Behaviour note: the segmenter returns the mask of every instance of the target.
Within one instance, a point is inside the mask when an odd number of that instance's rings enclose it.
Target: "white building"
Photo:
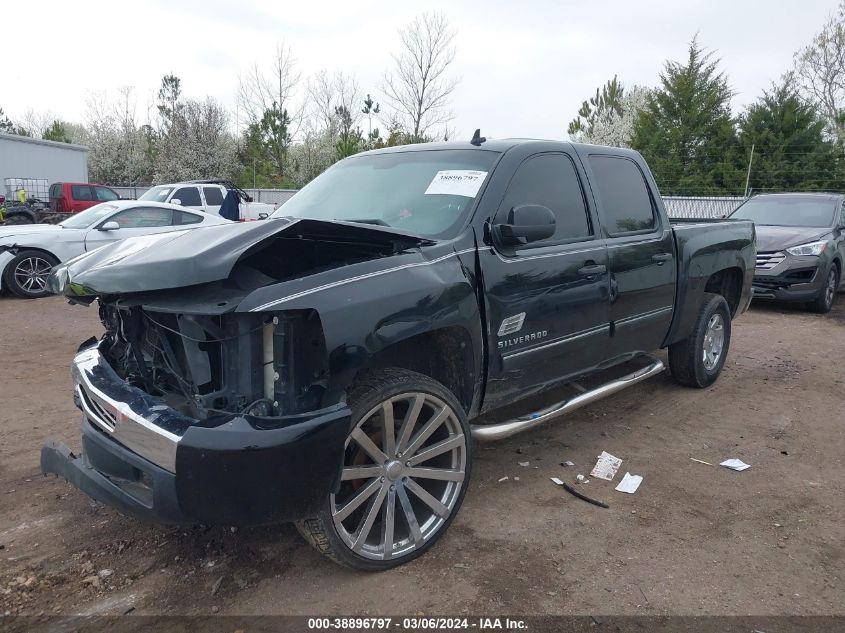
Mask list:
[[[88,169],[87,164],[88,150],[86,146],[37,139],[10,134],[0,133],[0,194],[10,195],[14,193],[5,191],[5,183],[8,178],[46,180],[49,185],[55,182],[88,182]]]

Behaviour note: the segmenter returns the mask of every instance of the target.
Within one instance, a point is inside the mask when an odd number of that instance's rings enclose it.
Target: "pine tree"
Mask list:
[[[582,140],[582,137],[591,137],[597,125],[606,124],[623,114],[622,104],[624,97],[624,88],[618,81],[616,75],[612,80],[608,81],[601,89],[597,88],[595,96],[584,102],[578,112],[578,116],[569,123],[568,134],[575,140]]]
[[[723,195],[740,193],[743,187],[742,158],[730,107],[732,93],[725,75],[718,70],[719,59],[712,59],[712,54],[699,45],[696,37],[690,42],[686,64],[668,60],[660,76],[661,84],[649,97],[646,106],[637,119],[631,145],[642,153],[650,165],[663,194]]]
[[[67,143],[71,143],[71,140],[64,124],[64,123],[58,120],[54,120],[49,128],[45,129],[42,134],[42,139]]]
[[[750,155],[752,144],[754,149],[749,185],[751,189],[761,191],[788,191],[821,190],[835,187],[837,164],[837,154],[835,144],[824,136],[825,122],[811,105],[801,99],[791,77],[787,76],[780,84],[775,84],[750,106],[740,120],[740,140],[746,156]]]
[[[15,126],[11,120],[6,116],[2,108],[0,108],[0,132],[12,134],[16,133],[15,132]]]

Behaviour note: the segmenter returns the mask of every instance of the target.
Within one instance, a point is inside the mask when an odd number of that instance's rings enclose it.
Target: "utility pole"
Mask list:
[[[253,161],[253,186],[254,192],[257,188],[256,183],[256,159],[254,156]]]
[[[744,197],[748,198],[748,191],[750,176],[754,152],[754,143],[752,146],[750,154],[748,167],[746,180],[744,193]]]

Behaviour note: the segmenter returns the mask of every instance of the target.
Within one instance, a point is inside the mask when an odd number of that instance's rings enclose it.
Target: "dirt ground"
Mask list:
[[[782,306],[756,306],[734,324],[733,342],[724,374],[712,388],[698,391],[679,387],[665,374],[535,431],[497,444],[479,446],[470,489],[454,525],[431,552],[410,564],[382,574],[363,574],[340,568],[312,551],[291,527],[245,529],[147,526],[92,501],[62,480],[40,476],[38,450],[47,435],[78,449],[80,415],[72,403],[68,365],[77,344],[101,331],[95,309],[67,305],[59,297],[32,302],[0,297],[0,614],[397,614],[795,614],[845,614],[845,478],[843,472],[845,413],[845,295],[840,295],[838,309],[825,317]],[[623,458],[621,473],[613,483],[594,479],[583,488],[611,505],[604,510],[576,499],[549,481],[550,475],[572,480],[577,472],[588,473],[602,449]],[[612,490],[626,470],[645,478],[634,496]],[[740,473],[715,465],[734,456],[752,466]],[[562,460],[573,460],[575,468],[561,467]]]

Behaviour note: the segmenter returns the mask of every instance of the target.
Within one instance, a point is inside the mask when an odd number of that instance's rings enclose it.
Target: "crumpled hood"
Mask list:
[[[0,243],[5,244],[10,244],[14,242],[16,237],[21,236],[27,236],[35,234],[43,234],[60,232],[66,230],[57,225],[45,224],[36,224],[32,225],[18,225],[0,226]]]
[[[806,243],[816,241],[831,233],[831,229],[823,227],[799,227],[764,225],[757,224],[756,229],[756,243],[757,251],[776,251]]]
[[[73,296],[134,293],[185,287],[226,279],[238,261],[274,238],[281,236],[331,242],[333,237],[357,240],[367,243],[394,245],[398,248],[407,248],[431,242],[424,238],[406,234],[384,227],[353,223],[306,219],[275,218],[262,221],[226,224],[126,239],[79,256],[55,268],[48,281],[51,292]]]

